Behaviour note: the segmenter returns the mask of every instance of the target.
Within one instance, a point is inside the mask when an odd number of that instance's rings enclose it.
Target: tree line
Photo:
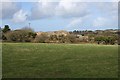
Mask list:
[[[29,42],[44,43],[90,43],[105,44],[112,44],[112,45],[116,44],[120,44],[119,42],[120,36],[120,30],[111,30],[113,29],[105,30],[99,30],[93,31],[89,30],[81,31],[76,30],[72,31],[64,31],[60,30],[62,31],[45,32],[34,32],[34,30],[28,27],[25,27],[21,29],[17,30],[11,30],[9,26],[10,25],[5,25],[3,29],[1,27],[0,30],[0,34],[1,32],[0,39],[4,42]]]

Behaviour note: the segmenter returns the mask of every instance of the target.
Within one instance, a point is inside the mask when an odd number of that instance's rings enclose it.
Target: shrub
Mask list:
[[[74,34],[71,34],[67,35],[67,37],[70,43],[75,43],[76,41],[76,36]]]
[[[36,34],[34,32],[30,32],[25,30],[14,30],[16,31],[11,31],[6,33],[5,36],[7,39],[7,41],[11,41],[20,42],[30,42],[35,38]]]
[[[9,27],[9,25],[5,25],[5,26],[2,31],[4,33],[5,33],[11,30]]]
[[[95,37],[95,42],[96,40],[99,45],[101,43],[106,44],[113,44],[111,45],[115,44],[116,38],[115,36],[99,36]]]
[[[48,41],[48,35],[45,33],[40,34],[42,35],[37,35],[34,41],[35,42],[45,43],[46,41],[47,39]]]

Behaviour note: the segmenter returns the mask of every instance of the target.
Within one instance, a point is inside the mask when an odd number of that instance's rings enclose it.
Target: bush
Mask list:
[[[40,34],[42,35],[37,35],[34,41],[35,42],[45,43],[48,39],[48,35],[45,33]]]
[[[4,33],[5,33],[11,30],[9,27],[9,25],[5,25],[5,26],[2,31]]]
[[[113,44],[111,45],[115,44],[116,38],[115,36],[97,36],[99,37],[95,37],[95,42],[96,40],[99,45],[101,43],[106,44]]]
[[[70,43],[75,43],[76,41],[76,36],[74,34],[71,34],[67,35],[67,37]]]
[[[11,41],[20,42],[30,42],[35,38],[36,34],[34,32],[30,32],[25,30],[14,30],[16,31],[11,31],[6,33],[5,36],[7,39],[7,41],[13,42]]]

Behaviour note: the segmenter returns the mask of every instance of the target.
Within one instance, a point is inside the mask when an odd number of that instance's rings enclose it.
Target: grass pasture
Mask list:
[[[32,43],[3,43],[2,46],[2,58],[3,62],[2,66],[3,74],[2,72],[3,78],[117,78],[118,72],[118,46],[114,45],[105,45],[85,44],[50,44]]]

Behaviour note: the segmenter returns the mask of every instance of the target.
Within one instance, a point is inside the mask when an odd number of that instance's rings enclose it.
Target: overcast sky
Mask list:
[[[118,0],[101,0],[101,2],[99,2],[95,0],[92,1],[94,2],[90,2],[90,0],[86,0],[86,2],[82,0],[78,0],[73,2],[73,0],[57,0],[55,1],[49,0],[49,3],[48,0],[36,0],[36,2],[29,1],[23,2],[14,2],[10,0],[3,0],[7,2],[4,2],[0,3],[0,6],[2,3],[2,7],[0,7],[0,13],[2,13],[2,15],[0,15],[0,23],[2,20],[2,24],[1,22],[0,26],[2,26],[2,28],[5,24],[9,24],[12,29],[20,29],[20,28],[28,26],[28,23],[31,23],[30,27],[34,29],[36,31],[45,31],[64,30],[88,30],[107,29],[117,29],[118,27],[118,2],[113,2]]]

